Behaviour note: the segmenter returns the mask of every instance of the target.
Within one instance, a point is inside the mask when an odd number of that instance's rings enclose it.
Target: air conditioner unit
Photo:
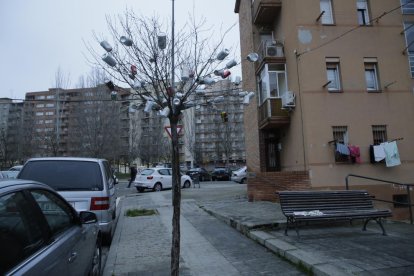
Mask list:
[[[277,47],[275,46],[267,46],[266,49],[266,56],[272,57],[276,57],[277,55]]]
[[[286,91],[286,93],[281,97],[282,101],[282,108],[288,108],[295,107],[295,95],[294,93],[290,91]]]

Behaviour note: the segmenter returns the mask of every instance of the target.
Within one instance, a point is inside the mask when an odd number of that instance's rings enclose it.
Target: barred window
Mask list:
[[[347,145],[349,140],[348,137],[348,133],[347,126],[334,126],[332,127],[333,133],[333,139],[334,139],[336,143],[344,144]],[[334,155],[335,157],[335,162],[342,162],[340,163],[346,162],[346,163],[350,161],[349,156],[340,154],[336,149],[336,146],[335,149]]]
[[[372,127],[373,139],[373,143],[374,145],[378,145],[382,143],[387,141],[387,132],[386,125],[373,125]]]
[[[334,126],[332,127],[333,131],[333,138],[337,143],[348,144],[348,135],[347,126]]]

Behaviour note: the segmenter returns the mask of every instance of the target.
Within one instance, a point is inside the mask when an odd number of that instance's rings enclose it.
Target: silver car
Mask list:
[[[46,184],[53,188],[71,204],[78,212],[85,211],[91,211],[96,214],[103,237],[106,244],[110,244],[115,229],[116,207],[116,202],[114,180],[112,172],[108,162],[102,159],[66,157],[48,157],[46,158],[34,158],[27,161],[18,175],[18,179],[28,179],[38,181]]]
[[[245,166],[237,170],[232,172],[231,180],[238,183],[245,184],[247,179],[247,167]]]
[[[47,185],[28,180],[4,180],[0,187],[0,275],[101,275],[101,250],[100,233],[96,215],[91,212],[82,212],[78,213],[63,198]]]

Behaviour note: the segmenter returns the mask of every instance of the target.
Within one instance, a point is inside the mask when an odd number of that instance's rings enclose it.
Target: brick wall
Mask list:
[[[248,176],[247,192],[249,201],[270,201],[274,202],[279,200],[278,199],[275,193],[282,190],[302,190],[311,189],[309,175],[307,171],[284,171],[280,172],[271,172],[253,173]]]

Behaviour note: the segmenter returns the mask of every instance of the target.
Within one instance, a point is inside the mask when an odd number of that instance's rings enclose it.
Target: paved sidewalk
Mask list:
[[[362,226],[358,224],[351,225],[342,223],[330,227],[319,225],[300,228],[300,239],[294,230],[289,230],[289,236],[284,236],[285,218],[281,212],[279,204],[266,202],[247,202],[245,199],[225,202],[206,204],[200,207],[243,233],[272,251],[298,265],[304,266],[316,275],[414,275],[414,225],[405,223],[386,221],[384,225],[388,235],[383,237],[380,227],[374,222],[368,224],[367,231],[362,231]]]
[[[289,236],[284,235],[285,218],[281,212],[279,204],[267,202],[249,202],[244,198],[235,198],[198,203],[201,212],[206,212],[230,225],[276,254],[282,256],[298,266],[305,267],[316,275],[414,275],[414,225],[404,223],[390,222],[383,223],[389,236],[383,236],[380,228],[375,222],[368,224],[367,231],[363,232],[360,225],[339,224],[334,226],[326,227],[319,225],[300,228],[300,239],[293,230],[289,231]],[[118,224],[108,256],[103,275],[131,275],[128,271],[137,271],[133,275],[169,275],[170,269],[169,259],[171,224],[171,208],[170,200],[163,199],[162,193],[152,193],[145,197],[140,194],[129,195],[123,198],[120,203],[121,210]],[[200,236],[195,237],[191,236],[191,240],[197,241],[193,246],[202,246],[198,249],[200,256],[197,271],[203,271],[203,260],[216,254]],[[153,216],[134,218],[123,216],[125,210],[130,208],[146,208],[157,209],[159,216]],[[227,264],[225,260],[217,259],[217,265],[222,271],[224,275],[236,275],[231,266]],[[181,224],[181,235],[186,237],[195,233],[190,223],[185,220]],[[184,265],[180,267],[180,275],[191,275],[190,269]],[[151,252],[158,252],[157,256],[146,254],[146,250],[136,251],[137,247],[144,248],[151,248]],[[182,256],[188,259],[192,256],[182,249]],[[157,197],[156,203],[150,198]],[[198,275],[210,275],[207,269],[205,274]],[[144,262],[147,267],[141,267]]]

